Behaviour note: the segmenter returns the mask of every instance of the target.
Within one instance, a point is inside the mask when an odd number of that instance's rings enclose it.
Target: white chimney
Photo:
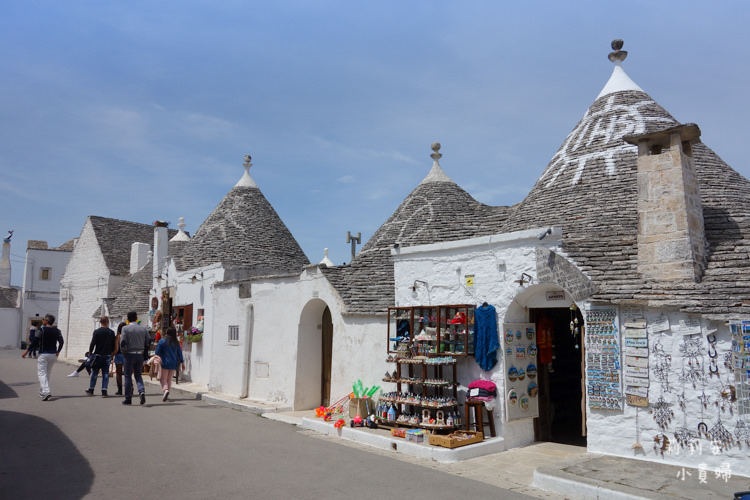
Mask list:
[[[10,243],[13,231],[9,231],[9,235],[3,239],[2,258],[0,261],[0,287],[10,287],[11,277],[10,250]]]
[[[156,223],[154,230],[153,260],[154,270],[154,278],[162,274],[166,267],[166,260],[168,253],[168,228],[166,223]]]
[[[130,274],[133,274],[142,269],[147,262],[150,250],[150,245],[139,242],[134,242],[131,246],[130,269]]]

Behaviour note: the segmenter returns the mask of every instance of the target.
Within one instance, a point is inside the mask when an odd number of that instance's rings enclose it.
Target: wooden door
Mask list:
[[[321,400],[323,406],[330,406],[330,399],[331,378],[332,360],[333,328],[330,309],[326,307],[322,316],[322,364],[321,387]]]

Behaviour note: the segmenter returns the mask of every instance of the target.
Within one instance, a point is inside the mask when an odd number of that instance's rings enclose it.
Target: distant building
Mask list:
[[[59,247],[49,248],[47,241],[29,240],[27,244],[22,291],[22,304],[20,336],[20,341],[27,341],[30,329],[40,326],[42,318],[47,314],[51,313],[57,317],[60,303],[60,281],[71,254],[75,245],[75,240],[70,240]]]
[[[20,287],[14,287],[10,286],[11,276],[10,251],[11,239],[13,231],[10,231],[8,236],[3,239],[2,253],[2,257],[0,261],[0,347],[17,347],[20,343],[19,335],[21,292]]]

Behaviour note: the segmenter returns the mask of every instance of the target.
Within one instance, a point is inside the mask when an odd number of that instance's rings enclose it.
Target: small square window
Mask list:
[[[230,325],[228,328],[228,343],[234,345],[238,345],[239,343],[239,326],[237,325]]]
[[[41,268],[40,271],[40,280],[50,280],[51,278],[51,268]]]

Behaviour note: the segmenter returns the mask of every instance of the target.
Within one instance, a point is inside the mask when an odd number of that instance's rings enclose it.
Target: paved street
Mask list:
[[[19,350],[0,350],[0,448],[4,453],[0,468],[0,496],[4,498],[47,498],[68,499],[89,498],[128,499],[137,498],[345,498],[349,499],[386,498],[530,498],[498,487],[309,436],[291,425],[177,395],[165,404],[153,388],[147,386],[147,403],[143,406],[122,407],[120,397],[101,398],[99,383],[94,397],[85,395],[88,377],[67,378],[73,367],[59,361],[53,368],[51,381],[52,399],[44,403],[39,399],[35,360],[21,359]],[[110,395],[116,391],[116,384],[111,380]]]

